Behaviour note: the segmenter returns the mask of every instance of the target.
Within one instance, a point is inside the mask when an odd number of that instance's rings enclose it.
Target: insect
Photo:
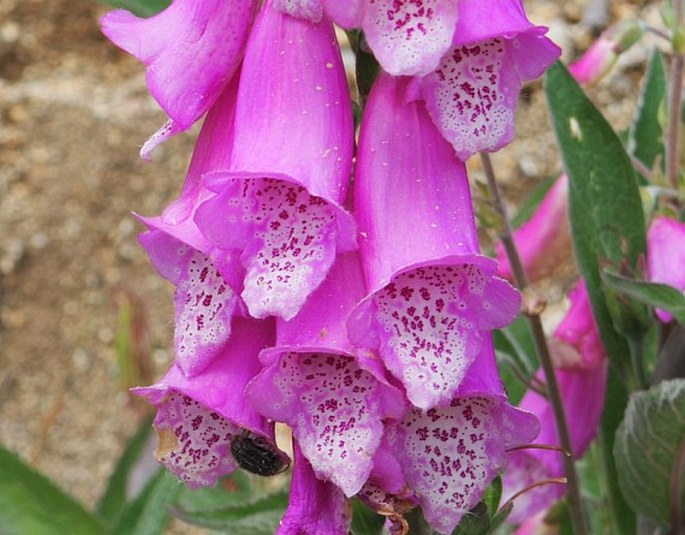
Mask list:
[[[242,468],[252,473],[262,476],[272,476],[280,473],[286,470],[290,464],[290,460],[287,455],[278,449],[264,438],[248,431],[243,431],[240,435],[236,435],[231,442],[231,451],[238,465]]]

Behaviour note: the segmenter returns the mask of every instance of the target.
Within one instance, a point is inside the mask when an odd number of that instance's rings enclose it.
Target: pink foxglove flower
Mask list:
[[[242,393],[246,385],[261,369],[257,353],[274,342],[274,322],[235,318],[230,342],[219,356],[200,374],[188,378],[175,363],[166,375],[155,385],[134,389],[134,393],[143,397],[155,405],[158,411],[154,423],[159,439],[157,459],[191,488],[214,485],[218,478],[235,470],[241,462],[232,455],[231,445],[236,437],[248,433],[258,437],[273,448],[274,454],[283,458],[283,462],[287,465],[287,457],[274,446],[274,425],[257,413]]]
[[[264,351],[260,357],[266,367],[248,387],[247,394],[256,409],[266,417],[289,424],[302,452],[320,479],[331,481],[349,497],[358,493],[370,475],[373,465],[373,457],[379,446],[384,429],[383,420],[389,418],[400,419],[404,413],[405,402],[402,392],[386,382],[384,369],[378,360],[355,350],[347,339],[345,321],[347,314],[366,293],[357,253],[338,256],[326,280],[310,297],[298,315],[289,321],[279,320],[277,324],[277,342],[275,347]]]
[[[345,497],[341,490],[332,483],[318,479],[307,459],[302,454],[297,442],[294,442],[294,453],[295,461],[289,499],[289,504],[285,514],[279,525],[276,535],[347,535],[349,531],[351,516]]]
[[[420,102],[404,103],[408,79],[381,75],[371,93],[364,116],[358,154],[355,191],[356,213],[360,230],[360,247],[369,294],[348,318],[348,332],[353,344],[379,352],[386,367],[403,385],[412,404],[424,410],[451,402],[491,330],[506,325],[518,315],[521,296],[509,283],[495,276],[496,262],[480,254],[465,166],[455,157],[452,149],[435,128]]]
[[[654,218],[650,226],[647,238],[647,269],[649,280],[653,282],[667,284],[685,293],[685,223],[667,217],[659,216]],[[657,308],[656,313],[659,319],[664,322],[669,322],[673,319],[669,313]]]
[[[515,114],[522,82],[538,78],[560,56],[560,49],[545,37],[546,28],[534,25],[527,19],[520,0],[470,0],[459,2],[458,19],[450,48],[441,58],[437,65],[415,82],[419,87],[414,89],[425,99],[428,111],[443,136],[451,143],[459,157],[464,160],[479,151],[496,151],[513,140]]]
[[[353,140],[353,125],[347,82],[333,28],[325,19],[316,24],[277,12],[270,1],[265,3],[256,21],[248,43],[239,86],[235,117],[233,150],[228,170],[205,176],[205,186],[218,195],[199,206],[195,220],[205,236],[219,248],[236,252],[246,272],[242,296],[252,316],[262,318],[272,314],[287,319],[296,315],[309,294],[323,281],[337,253],[356,249],[354,220],[342,207],[351,171]]]
[[[547,193],[531,218],[513,233],[523,266],[529,279],[533,281],[537,281],[553,274],[556,269],[569,257],[572,247],[568,216],[568,175],[562,174]],[[513,275],[503,245],[499,241],[496,245],[497,258],[499,265],[499,274],[508,279],[513,280]]]
[[[554,332],[550,345],[560,391],[563,400],[575,459],[582,456],[596,436],[604,405],[608,368],[608,363],[593,316],[589,298],[582,280],[571,296],[571,308]],[[564,475],[562,452],[531,449],[510,453],[509,466],[504,475],[504,499],[535,482]],[[548,507],[563,496],[563,487],[555,485],[536,488],[517,498],[510,518],[511,522],[522,522],[534,514]],[[531,389],[524,397],[518,407],[538,415],[542,430],[535,443],[559,446],[553,409],[547,399]],[[539,371],[537,377],[544,382],[544,375]]]
[[[207,241],[196,226],[193,217],[198,204],[215,195],[201,186],[200,179],[204,173],[225,167],[232,144],[232,125],[237,84],[231,82],[217,101],[204,122],[180,197],[169,205],[159,217],[141,218],[149,230],[141,235],[139,239],[158,271],[175,285],[175,327],[174,344],[176,363],[186,375],[198,374],[221,352],[231,335],[231,318],[239,307],[240,266],[237,254],[219,250]]]
[[[174,0],[169,7],[155,16],[145,19],[139,18],[124,10],[116,10],[105,15],[102,20],[102,32],[115,44],[144,62],[147,68],[147,81],[150,92],[171,119],[145,144],[140,155],[147,159],[155,146],[174,134],[188,129],[211,107],[231,79],[241,62],[243,51],[257,4],[257,0]]]
[[[491,335],[487,335],[483,341],[481,353],[470,369],[457,394],[448,404],[425,411],[415,407],[410,408],[400,423],[390,423],[387,431],[389,443],[406,479],[407,487],[414,492],[431,526],[440,533],[450,534],[459,522],[481,500],[485,490],[506,465],[506,449],[529,443],[535,438],[539,430],[537,419],[531,414],[508,405],[497,371]],[[384,479],[378,477],[377,486],[385,488],[384,482],[393,480],[395,476],[391,474]]]

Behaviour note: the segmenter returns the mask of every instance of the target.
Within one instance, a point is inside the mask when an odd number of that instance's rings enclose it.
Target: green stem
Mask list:
[[[567,482],[567,494],[574,531],[575,535],[587,535],[587,530],[582,508],[579,483],[572,454],[573,450],[562,400],[545,335],[539,315],[528,315],[528,321],[532,332],[537,354],[543,369],[547,386],[548,399],[553,409],[557,431],[561,447],[572,455],[564,457],[564,465]],[[502,219],[502,230],[500,237],[505,249],[515,280],[522,292],[528,285],[528,279],[514,240],[509,217],[500,193],[493,167],[489,155],[485,153],[480,153],[483,167],[496,208]]]

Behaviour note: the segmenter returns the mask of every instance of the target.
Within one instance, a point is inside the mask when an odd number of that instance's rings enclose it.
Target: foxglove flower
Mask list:
[[[431,526],[440,533],[450,534],[459,522],[481,500],[485,490],[506,465],[506,450],[533,441],[539,430],[537,419],[532,414],[512,407],[507,403],[502,384],[498,376],[491,336],[487,335],[483,341],[481,353],[471,367],[457,394],[448,404],[425,411],[415,407],[410,408],[401,421],[388,430],[388,440],[403,471],[409,488],[414,492]],[[383,479],[377,484],[383,489]]]
[[[519,252],[523,266],[529,279],[533,281],[537,281],[553,274],[556,270],[570,254],[572,247],[568,216],[568,176],[564,173],[554,183],[530,219],[519,228],[514,231],[513,236]],[[499,241],[496,245],[497,258],[499,265],[499,273],[504,277],[513,281],[513,276],[503,244]]]
[[[650,226],[647,238],[647,273],[650,281],[670,285],[681,291],[685,292],[685,237],[685,223],[663,216],[659,216],[654,218]],[[668,312],[657,308],[656,313],[660,320],[666,323],[672,321],[672,317]]]
[[[464,160],[479,151],[495,151],[512,141],[514,134],[514,122],[519,93],[523,82],[539,77],[560,54],[560,49],[544,36],[546,28],[534,25],[527,19],[520,0],[471,0],[459,3],[458,18],[450,48],[441,58],[438,65],[415,80],[413,91],[421,95],[434,122],[444,137],[451,143],[459,157]]]
[[[277,342],[275,347],[264,351],[260,357],[266,366],[247,389],[247,394],[256,409],[266,417],[289,424],[302,451],[319,478],[333,482],[348,496],[355,495],[367,480],[373,467],[373,457],[380,444],[386,418],[400,419],[404,413],[404,398],[401,392],[386,381],[385,372],[378,360],[355,350],[347,339],[345,321],[347,314],[366,293],[357,253],[349,253],[338,257],[325,281],[310,297],[298,315],[290,321],[279,320],[277,324]]]
[[[509,283],[495,276],[496,262],[480,254],[465,167],[454,155],[451,147],[438,133],[420,102],[405,103],[406,78],[394,78],[384,74],[378,78],[367,103],[359,145],[355,187],[356,213],[360,230],[360,248],[369,294],[348,318],[348,334],[355,345],[378,351],[386,367],[403,385],[412,404],[424,410],[450,403],[476,357],[481,352],[484,338],[490,330],[504,326],[518,315],[521,296]]]
[[[274,322],[235,318],[230,342],[223,351],[202,373],[188,378],[175,363],[166,375],[156,385],[133,389],[134,393],[145,398],[158,409],[154,423],[159,439],[157,459],[191,488],[214,485],[218,478],[235,470],[238,465],[231,451],[231,443],[235,437],[248,431],[271,444],[275,452],[273,425],[255,411],[243,394],[245,386],[261,369],[257,353],[274,342]]]
[[[219,98],[204,122],[181,194],[178,199],[170,204],[160,216],[141,219],[149,229],[139,239],[157,270],[175,285],[175,328],[174,343],[176,363],[187,376],[199,373],[221,352],[231,335],[231,317],[239,310],[240,266],[238,254],[220,250],[207,241],[194,223],[193,217],[198,205],[215,194],[202,186],[200,180],[204,173],[226,167],[232,144],[232,127],[237,83],[231,83]]]
[[[217,195],[199,206],[195,220],[205,236],[219,248],[237,252],[246,271],[242,296],[252,316],[260,318],[273,315],[288,319],[296,315],[309,294],[323,281],[337,253],[356,248],[354,220],[342,207],[351,170],[353,139],[353,128],[349,94],[339,50],[331,24],[324,20],[317,24],[292,17],[275,10],[271,0],[262,7],[248,42],[238,91],[233,149],[228,170],[205,176],[205,186]]]
[[[582,280],[571,296],[571,307],[562,321],[556,329],[550,342],[550,349],[555,365],[560,393],[564,403],[574,457],[580,459],[596,436],[604,404],[608,369],[608,363],[594,319],[588,295]],[[509,466],[504,475],[504,499],[535,482],[564,475],[563,452],[530,449],[510,453]],[[517,498],[513,512],[509,518],[511,522],[522,522],[534,514],[548,507],[563,495],[563,486],[534,488]],[[553,408],[547,399],[531,389],[524,397],[518,407],[538,415],[542,430],[535,443],[550,445],[559,445]],[[539,371],[537,377],[544,382],[544,375]]]
[[[348,507],[344,494],[332,483],[318,479],[307,459],[302,454],[296,441],[293,448],[295,460],[288,507],[275,535],[347,535],[349,531],[351,512]]]

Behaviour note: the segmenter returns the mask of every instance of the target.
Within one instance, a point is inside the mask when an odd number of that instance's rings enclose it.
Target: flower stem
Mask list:
[[[679,191],[680,136],[681,110],[683,75],[685,58],[681,50],[682,46],[679,38],[683,24],[683,0],[674,0],[674,10],[673,55],[671,69],[671,80],[669,110],[669,123],[666,142],[667,162],[667,175],[669,183],[672,189]]]
[[[573,451],[564,409],[547,342],[539,315],[527,315],[538,357],[543,369],[547,386],[548,398],[552,406],[561,447],[568,452]],[[500,234],[515,281],[521,291],[525,290],[529,282],[514,240],[509,217],[500,193],[491,159],[487,153],[480,153],[484,171],[496,208],[502,220],[502,230]],[[570,507],[570,513],[575,535],[588,535],[581,502],[579,484],[575,468],[573,455],[564,457],[564,465],[567,482],[567,494]]]

